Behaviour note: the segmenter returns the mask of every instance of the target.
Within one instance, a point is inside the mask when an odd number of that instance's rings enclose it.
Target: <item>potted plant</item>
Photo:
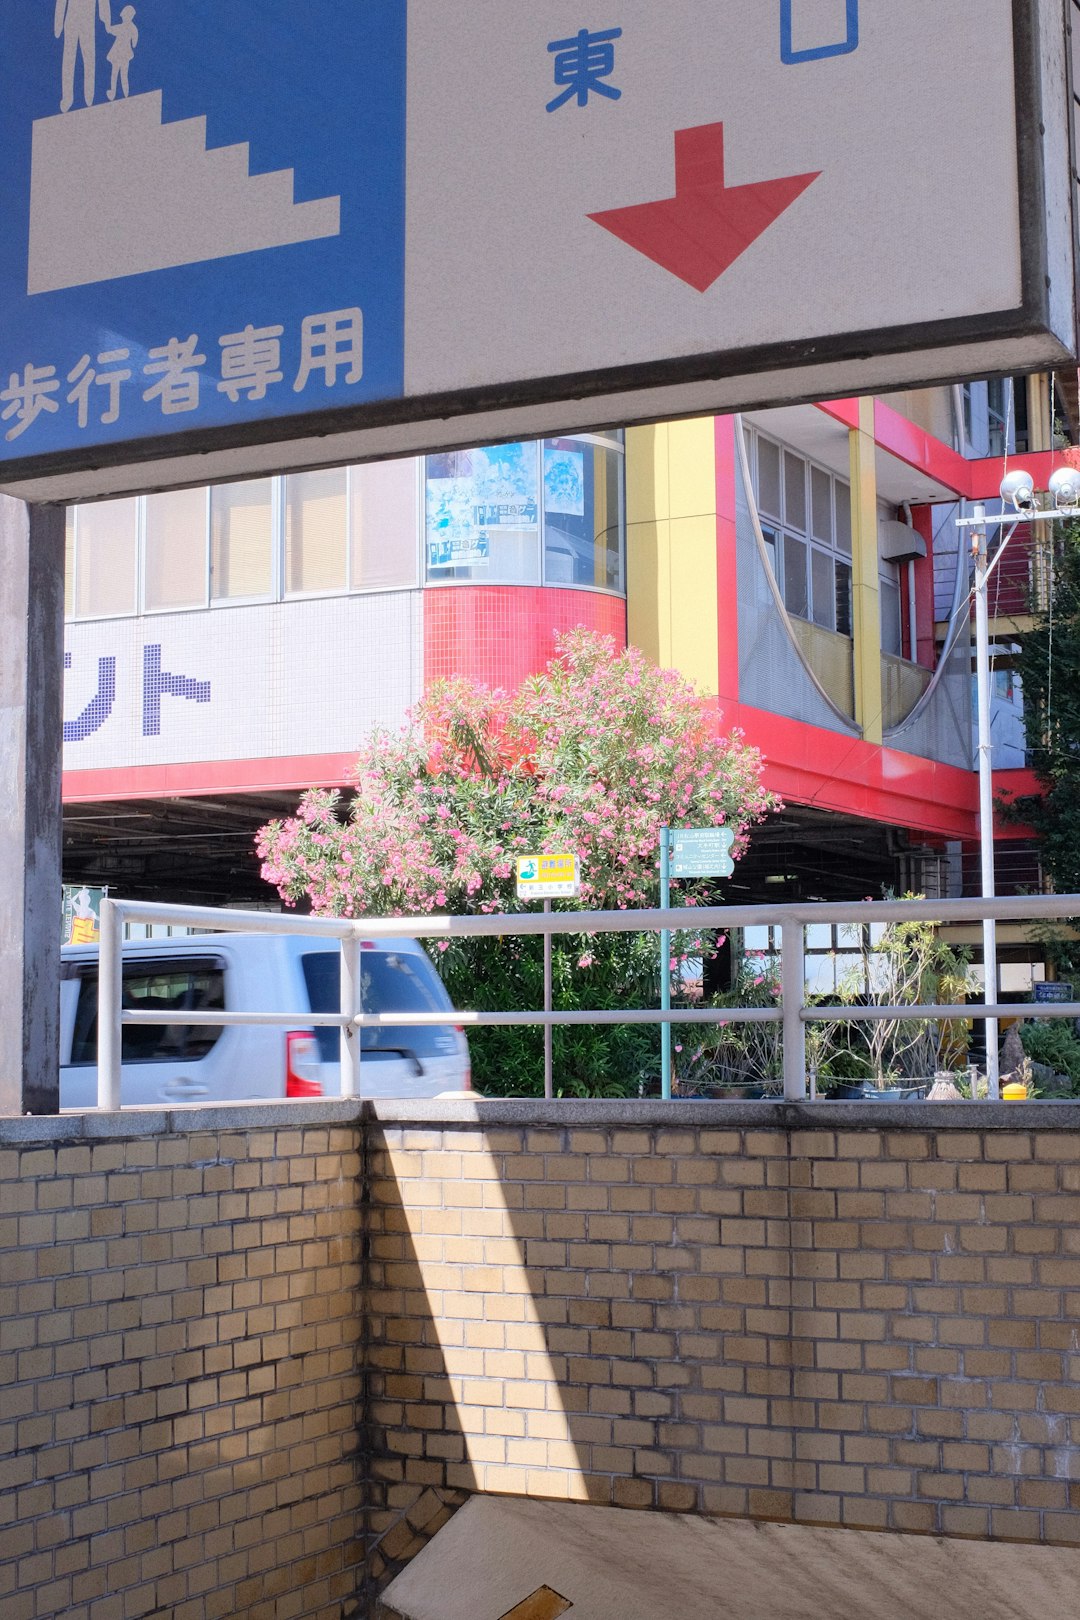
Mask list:
[[[905,1005],[958,1004],[973,990],[967,951],[952,948],[940,937],[935,922],[903,921],[861,931],[858,959],[841,981],[836,1000],[850,1006],[901,1008]],[[854,1021],[847,1026],[846,1045],[849,1066],[861,1058],[865,1065],[864,1078],[837,1078],[834,1096],[902,1102],[926,1095],[937,1072],[951,1066],[948,1060],[965,1044],[963,1027],[956,1022],[907,1017],[900,1013],[887,1017]]]

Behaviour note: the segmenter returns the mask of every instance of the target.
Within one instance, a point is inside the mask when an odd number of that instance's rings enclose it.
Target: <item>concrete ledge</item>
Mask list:
[[[786,1103],[782,1101],[732,1101],[569,1099],[476,1099],[436,1101],[382,1100],[364,1103],[364,1119],[387,1125],[460,1124],[627,1128],[637,1126],[677,1128],[681,1125],[716,1128],[754,1128],[791,1131],[831,1129],[856,1130],[1037,1130],[1080,1130],[1080,1101],[1016,1103],[878,1103],[871,1101]]]
[[[359,1125],[367,1105],[355,1099],[322,1099],[318,1100],[250,1102],[167,1109],[128,1108],[118,1112],[72,1112],[54,1116],[0,1116],[0,1143],[41,1143],[127,1139],[223,1130],[259,1130],[308,1126]]]
[[[0,1144],[49,1143],[140,1138],[211,1131],[248,1131],[330,1125],[405,1127],[506,1126],[569,1127],[761,1129],[795,1132],[828,1130],[955,1131],[1080,1131],[1080,1102],[883,1104],[867,1101],[790,1104],[779,1101],[735,1101],[452,1098],[447,1100],[336,1099],[255,1102],[168,1109],[127,1109],[117,1113],[68,1113],[57,1116],[0,1116]]]

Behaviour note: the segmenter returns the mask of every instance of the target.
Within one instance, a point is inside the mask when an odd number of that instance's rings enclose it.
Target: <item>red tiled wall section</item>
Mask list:
[[[553,653],[556,633],[580,626],[614,636],[620,648],[626,645],[626,604],[622,598],[583,590],[520,586],[457,586],[426,590],[424,597],[424,684],[455,675],[469,677],[494,687],[512,689],[528,676],[543,669]]]

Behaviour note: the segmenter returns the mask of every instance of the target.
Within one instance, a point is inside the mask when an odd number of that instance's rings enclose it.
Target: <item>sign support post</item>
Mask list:
[[[0,496],[0,748],[6,791],[0,803],[0,968],[0,1114],[54,1114],[59,1112],[59,992],[60,942],[57,924],[61,895],[61,794],[64,550],[65,528],[63,507],[29,506],[8,496]]]
[[[661,1011],[671,1011],[671,985],[670,962],[671,937],[669,929],[660,930],[660,977]],[[671,829],[666,826],[660,828],[660,905],[663,910],[670,909],[670,861]],[[661,1095],[663,1099],[671,1099],[671,1024],[666,1020],[661,1023]]]
[[[520,855],[515,864],[517,898],[529,901],[542,899],[544,915],[551,915],[551,897],[575,897],[579,889],[577,858],[571,853]],[[553,1009],[552,962],[553,958],[552,933],[546,929],[543,938],[543,985],[544,1011],[550,1013]],[[544,1023],[544,1099],[553,1099],[553,1047],[552,1024]]]

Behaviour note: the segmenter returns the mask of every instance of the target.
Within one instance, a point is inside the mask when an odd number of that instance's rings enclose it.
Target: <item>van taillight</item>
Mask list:
[[[306,1098],[324,1095],[320,1076],[321,1065],[317,1040],[310,1031],[286,1032],[286,1066],[285,1097],[290,1098]]]

